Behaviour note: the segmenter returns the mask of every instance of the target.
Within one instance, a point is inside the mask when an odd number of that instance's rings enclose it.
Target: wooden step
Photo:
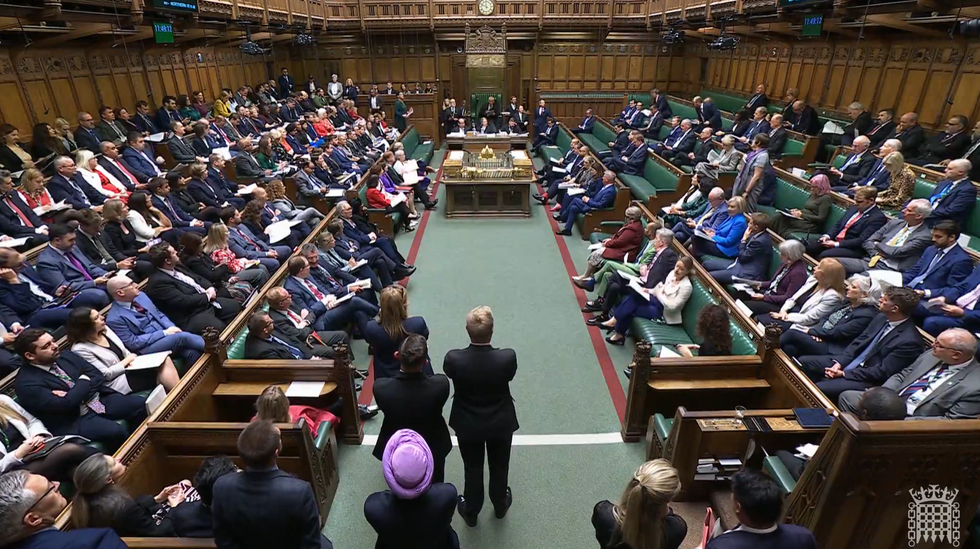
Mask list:
[[[219,397],[258,397],[265,388],[273,384],[266,382],[229,382],[219,384],[212,393],[212,396]],[[330,393],[336,390],[337,386],[336,382],[326,382],[320,393],[321,397]],[[284,393],[288,388],[290,383],[281,383],[276,384]]]
[[[767,389],[771,386],[765,379],[749,378],[738,378],[736,379],[706,379],[700,380],[696,379],[692,380],[668,379],[659,380],[655,379],[648,382],[650,389],[665,391],[699,390],[715,390],[760,389]]]

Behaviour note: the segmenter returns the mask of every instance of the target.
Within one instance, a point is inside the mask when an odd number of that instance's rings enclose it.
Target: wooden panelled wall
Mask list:
[[[951,114],[963,114],[969,117],[972,125],[980,115],[980,46],[959,39],[882,42],[867,41],[807,42],[782,43],[778,42],[744,43],[733,52],[708,52],[701,46],[687,48],[688,56],[707,59],[708,65],[705,86],[751,93],[759,82],[768,83],[770,97],[782,98],[788,88],[799,88],[802,97],[816,107],[826,110],[844,111],[850,102],[859,101],[872,110],[892,107],[899,113],[918,111],[922,126],[941,128]],[[947,96],[953,102],[946,104]]]
[[[246,81],[255,82],[266,78],[266,66],[262,57],[243,56],[236,48],[205,48],[182,50],[170,49],[146,50],[131,48],[128,53],[120,48],[103,50],[39,49],[0,49],[0,119],[21,129],[21,136],[29,136],[30,128],[37,122],[51,122],[58,117],[64,117],[75,127],[78,111],[89,111],[98,119],[97,109],[100,105],[134,107],[136,100],[146,100],[155,108],[164,96],[201,90],[207,98],[214,98],[222,87],[234,87]]]

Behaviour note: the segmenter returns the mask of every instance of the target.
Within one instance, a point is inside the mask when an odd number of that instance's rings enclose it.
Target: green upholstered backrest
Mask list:
[[[557,148],[558,146],[563,154],[570,148],[572,136],[569,132],[559,129],[558,134],[556,141]]]
[[[232,360],[240,360],[245,358],[244,353],[245,343],[248,333],[247,325],[243,327],[242,331],[234,336],[231,343],[227,349],[227,359]],[[260,310],[268,312],[268,304],[263,304]]]
[[[658,191],[662,191],[666,190],[673,191],[677,190],[678,176],[653,159],[648,158],[644,166],[643,177],[649,181]]]
[[[366,196],[367,185],[366,182],[360,186],[358,194],[363,206],[368,208],[368,204]]]
[[[695,341],[697,319],[701,310],[706,306],[718,303],[697,278],[692,277],[692,294],[682,312],[682,326],[687,334]],[[730,328],[733,341],[733,355],[751,355],[756,353],[756,346],[749,335],[734,320],[730,320]]]
[[[931,197],[934,192],[936,185],[923,177],[920,177],[916,179],[912,197],[914,199],[923,198],[927,199]]]
[[[843,154],[839,154],[834,157],[831,163],[834,168],[840,169],[846,161],[847,155]]]
[[[419,134],[416,128],[413,126],[404,136],[401,141],[404,146],[406,157],[410,158],[414,152],[419,143]]]
[[[595,123],[593,126],[592,135],[603,143],[615,142],[616,134],[615,130],[603,123]]]
[[[667,137],[672,129],[672,128],[666,124],[661,127],[661,128],[659,132],[659,140],[662,141],[666,140]]]
[[[695,109],[689,105],[668,100],[670,106],[674,116],[678,116],[684,119],[689,119],[695,121],[697,120],[697,114]]]
[[[961,232],[970,236],[970,240],[967,247],[972,250],[980,251],[980,198],[967,220],[965,226],[961,227]],[[916,179],[912,198],[916,199],[921,198],[929,199],[935,191],[937,185],[921,176]]]
[[[713,101],[718,109],[734,113],[742,109],[747,102],[748,101],[739,97],[705,89],[701,89],[700,96],[704,98],[710,97]]]
[[[781,178],[777,178],[777,185],[775,197],[775,204],[777,208],[788,209],[802,209],[804,206],[809,196],[809,191],[802,188]]]
[[[631,100],[636,101],[641,101],[645,106],[649,106],[651,99],[651,95],[647,92],[634,92],[627,95],[627,101]]]
[[[783,151],[783,155],[802,155],[804,147],[804,143],[802,141],[794,139],[788,139],[786,143],[785,147]]]
[[[775,275],[779,268],[781,263],[779,251],[777,246],[773,246],[769,264],[768,269],[768,279],[771,280]]]
[[[835,203],[832,203],[827,218],[824,229],[826,231],[831,230],[840,220],[846,212],[846,209]]]

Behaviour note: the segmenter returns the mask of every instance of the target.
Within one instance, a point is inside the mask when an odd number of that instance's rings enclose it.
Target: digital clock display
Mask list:
[[[160,44],[170,44],[174,43],[174,33],[173,24],[166,22],[154,22],[153,26],[155,43]]]
[[[819,37],[822,32],[822,24],[824,20],[824,16],[822,14],[818,15],[807,16],[804,18],[801,36],[806,37]]]

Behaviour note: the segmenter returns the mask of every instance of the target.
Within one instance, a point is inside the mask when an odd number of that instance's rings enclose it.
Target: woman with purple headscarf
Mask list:
[[[791,214],[793,218],[778,212],[774,217],[771,228],[774,232],[785,238],[791,238],[791,233],[795,232],[822,235],[831,208],[830,185],[828,177],[823,174],[816,174],[808,182],[810,194],[802,209],[795,209],[785,210],[785,212]]]
[[[451,524],[457,501],[457,491],[454,485],[447,483],[433,483],[433,455],[427,443],[416,431],[403,429],[394,433],[386,445],[382,461],[383,471],[389,490],[372,494],[367,499],[364,506],[365,517],[379,535],[374,549],[459,549],[459,540]]]

